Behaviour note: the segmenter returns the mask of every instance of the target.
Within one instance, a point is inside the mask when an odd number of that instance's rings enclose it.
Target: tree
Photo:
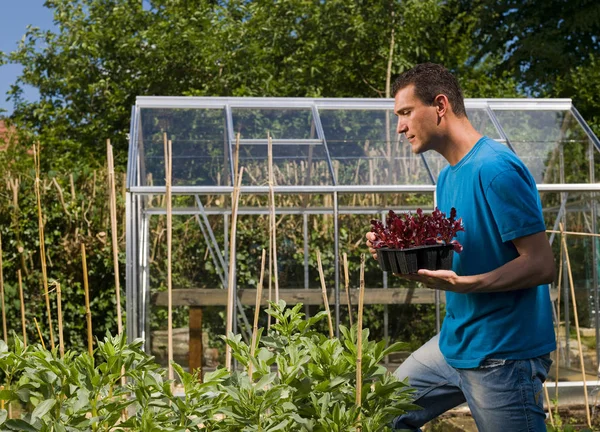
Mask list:
[[[551,94],[554,80],[558,77],[567,77],[573,67],[588,66],[591,60],[590,55],[600,53],[600,3],[594,0],[479,0],[464,2],[463,8],[479,15],[479,24],[475,30],[474,39],[480,41],[477,54],[473,59],[477,62],[491,54],[503,59],[497,66],[497,72],[506,71],[519,78],[531,93],[542,95]]]
[[[572,68],[569,73],[565,76],[558,77],[556,82],[554,91],[557,96],[564,97],[568,97],[574,99],[574,104],[578,109],[582,116],[589,124],[596,136],[600,136],[600,109],[598,108],[597,97],[600,92],[600,58],[594,55],[590,55],[589,63]]]
[[[470,56],[471,34],[476,21],[467,14],[457,15],[457,1],[419,0],[367,2],[348,2],[341,0],[322,2],[257,0],[252,2],[237,0],[222,2],[203,0],[152,0],[148,10],[137,0],[50,0],[45,4],[53,10],[58,30],[54,32],[30,28],[16,51],[0,57],[1,61],[21,64],[25,68],[10,92],[16,108],[11,120],[30,135],[21,140],[24,145],[35,138],[52,151],[54,163],[66,168],[78,165],[97,164],[104,152],[103,139],[111,138],[116,148],[117,163],[124,167],[131,108],[137,95],[378,97],[385,96],[385,86],[391,52],[391,73],[396,74],[419,62],[437,60],[458,73],[466,86],[486,76],[489,68],[481,65],[473,71],[463,66]],[[29,85],[39,89],[40,101],[29,102],[22,98],[22,85]],[[392,29],[397,42],[392,44]],[[498,82],[488,80],[488,87]],[[473,89],[486,88],[472,85]]]

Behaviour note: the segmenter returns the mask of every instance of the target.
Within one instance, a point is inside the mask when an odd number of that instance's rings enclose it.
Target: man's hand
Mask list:
[[[372,241],[376,240],[375,233],[371,232],[367,232],[365,236],[367,238],[367,242],[366,243],[369,248],[369,251],[375,260],[377,260],[377,253],[376,249],[373,248]]]
[[[475,281],[473,277],[459,277],[454,271],[448,270],[431,270],[421,269],[415,274],[405,274],[395,275],[403,278],[423,283],[426,287],[434,289],[439,289],[447,291],[451,291],[461,293],[466,293],[471,291]]]

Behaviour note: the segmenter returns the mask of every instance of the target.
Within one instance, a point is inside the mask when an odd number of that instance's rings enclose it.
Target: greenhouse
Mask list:
[[[158,220],[165,215],[165,135],[172,143],[172,216],[185,222],[185,229],[198,230],[200,245],[184,245],[195,252],[188,256],[172,256],[175,262],[190,260],[201,266],[189,281],[184,271],[174,278],[173,305],[187,308],[191,346],[193,315],[206,306],[225,307],[229,259],[237,259],[234,283],[237,317],[234,321],[234,331],[247,334],[254,301],[260,251],[270,245],[253,234],[241,235],[230,255],[229,235],[236,152],[239,166],[244,168],[241,181],[238,223],[253,224],[269,215],[268,141],[272,142],[274,208],[277,221],[276,246],[281,297],[289,303],[300,302],[313,309],[322,303],[313,253],[317,247],[325,258],[327,284],[336,332],[348,319],[342,254],[346,252],[354,270],[361,254],[368,251],[363,240],[371,218],[384,219],[389,209],[397,211],[434,210],[437,175],[447,162],[435,152],[414,155],[404,137],[397,134],[393,99],[228,98],[224,97],[138,97],[132,111],[126,197],[127,287],[126,291],[128,339],[145,338],[147,351],[151,351],[153,330],[158,328],[153,311],[166,305],[164,286],[154,258],[156,244],[165,241]],[[599,347],[593,342],[585,353],[575,348],[573,298],[577,300],[578,324],[597,340],[599,336],[599,242],[597,194],[600,190],[600,143],[569,99],[465,99],[468,117],[479,132],[505,144],[522,159],[537,180],[549,237],[557,262],[557,276],[551,288],[555,321],[561,323],[558,358],[564,380],[580,382],[583,358],[588,380],[597,380]],[[365,304],[374,305],[382,337],[394,339],[405,324],[397,322],[398,306],[427,305],[435,313],[434,331],[443,319],[444,293],[412,285],[380,270],[372,259],[366,277]],[[356,277],[351,277],[350,292],[357,288]],[[563,234],[567,247],[561,247]]]

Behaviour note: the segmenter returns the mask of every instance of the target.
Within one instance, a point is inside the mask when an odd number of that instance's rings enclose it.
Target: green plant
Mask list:
[[[569,416],[566,420],[559,411],[559,404],[557,399],[551,399],[552,404],[553,408],[552,416],[553,424],[547,424],[547,431],[552,432],[573,432],[577,431],[584,432],[591,432],[598,429],[591,429],[587,427],[579,427],[576,425],[577,421],[573,416]],[[585,420],[580,419],[581,422]]]
[[[5,390],[0,391],[1,400],[25,404],[28,412],[19,419],[7,419],[7,410],[0,410],[0,427],[4,430],[35,431],[43,432],[112,431],[289,431],[319,432],[324,431],[385,431],[393,418],[409,409],[417,408],[411,402],[411,391],[406,383],[399,381],[380,364],[385,355],[402,348],[400,342],[385,348],[385,342],[368,341],[368,329],[363,330],[362,376],[363,387],[361,408],[355,405],[356,379],[356,328],[341,328],[343,339],[328,339],[312,327],[325,316],[324,311],[304,321],[300,303],[290,309],[282,302],[271,304],[267,312],[275,321],[268,336],[258,335],[256,355],[250,356],[250,347],[241,340],[241,336],[232,334],[224,339],[243,368],[230,372],[223,368],[206,375],[203,382],[177,365],[175,369],[183,386],[183,395],[174,394],[172,383],[165,379],[166,373],[142,349],[141,339],[127,345],[124,336],[107,336],[99,342],[95,354],[68,352],[60,359],[56,350],[48,351],[38,346],[25,347],[15,335],[13,350],[0,340],[0,367],[5,377]],[[121,386],[122,373],[128,379],[127,385]],[[254,371],[250,377],[246,370],[251,363]],[[124,411],[131,413],[125,420]]]

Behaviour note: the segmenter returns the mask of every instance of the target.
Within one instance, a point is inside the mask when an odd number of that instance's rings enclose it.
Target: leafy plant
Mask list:
[[[371,232],[375,233],[376,240],[372,242],[375,248],[387,247],[397,249],[406,249],[418,246],[433,245],[441,243],[448,245],[452,244],[456,252],[462,252],[462,245],[456,240],[452,240],[459,231],[464,231],[462,218],[456,220],[456,210],[453,206],[449,218],[436,207],[431,214],[426,214],[419,207],[414,215],[409,212],[398,215],[391,209],[388,214],[385,226],[380,220],[371,220]]]
[[[0,340],[0,368],[6,376],[6,389],[0,392],[0,399],[25,404],[29,411],[19,419],[8,419],[7,410],[0,410],[0,426],[1,430],[74,432],[79,431],[307,431],[387,431],[393,418],[417,406],[411,405],[411,389],[388,372],[380,363],[386,355],[403,348],[403,344],[396,343],[386,348],[385,342],[368,341],[369,329],[363,330],[362,370],[363,384],[361,408],[355,405],[357,341],[356,328],[341,327],[343,338],[330,340],[312,327],[326,315],[322,312],[305,321],[301,312],[302,303],[287,309],[285,302],[271,303],[267,312],[275,321],[268,336],[258,334],[256,355],[250,356],[251,348],[241,340],[241,336],[230,334],[225,340],[242,369],[230,372],[222,368],[204,376],[204,382],[175,364],[175,369],[183,386],[183,396],[173,393],[172,382],[165,379],[166,373],[142,349],[141,339],[127,345],[124,336],[107,336],[99,343],[94,356],[69,352],[61,360],[54,349],[50,352],[38,346],[25,347],[16,336],[13,350]],[[126,387],[120,384],[123,372],[128,380]],[[250,377],[246,371],[251,364],[254,371]],[[125,419],[126,411],[132,415]]]

